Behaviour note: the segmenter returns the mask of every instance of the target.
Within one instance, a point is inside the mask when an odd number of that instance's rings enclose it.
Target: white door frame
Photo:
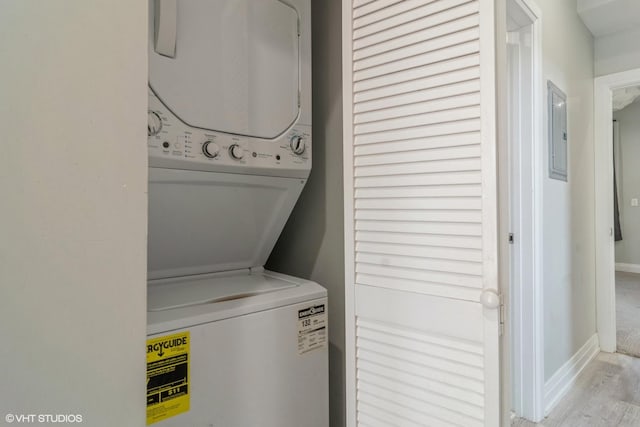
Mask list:
[[[607,352],[616,352],[615,269],[615,256],[613,230],[613,151],[612,121],[613,117],[612,102],[612,91],[629,86],[640,85],[640,68],[598,77],[594,80],[595,120],[595,231],[596,257],[595,261],[596,275],[596,294],[597,328],[601,350]]]
[[[502,279],[508,283],[508,324],[504,342],[505,362],[511,361],[511,371],[503,385],[505,389],[504,398],[511,401],[504,409],[514,411],[516,416],[539,422],[544,418],[544,378],[542,256],[542,185],[546,169],[544,159],[544,131],[543,114],[544,84],[542,72],[542,13],[534,0],[506,0],[506,12],[521,27],[526,27],[530,32],[531,49],[529,55],[521,66],[526,66],[531,80],[516,82],[521,92],[515,108],[519,117],[520,137],[516,138],[505,129],[500,157],[504,163],[501,167],[501,209],[503,220],[501,225]],[[508,121],[510,107],[508,102],[502,113],[502,120]],[[515,244],[509,244],[509,232],[514,233]],[[514,185],[510,185],[510,178],[515,171]],[[504,59],[510,60],[507,52]],[[528,39],[520,43],[529,43]]]

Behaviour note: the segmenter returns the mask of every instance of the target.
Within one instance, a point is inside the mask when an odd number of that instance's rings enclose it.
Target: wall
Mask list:
[[[342,157],[342,97],[341,74],[341,2],[337,0],[312,0],[313,74],[313,166],[310,178],[267,264],[269,269],[313,280],[327,288],[329,296],[330,419],[332,427],[343,426],[345,422],[344,403],[344,255]]]
[[[620,135],[619,159],[620,165],[618,172],[619,178],[619,189],[620,197],[619,204],[621,225],[623,233],[623,241],[616,242],[615,249],[616,263],[623,263],[640,265],[640,207],[631,207],[631,198],[640,199],[640,103],[636,102],[621,110],[614,113],[614,119],[618,120]]]
[[[636,0],[578,0],[577,5],[579,14],[587,26],[595,37],[595,75],[599,76],[633,69],[640,68],[640,45],[636,42],[640,37],[640,3]]]
[[[598,76],[640,68],[640,43],[637,42],[640,40],[640,28],[635,28],[600,37],[595,39],[595,75]]]
[[[118,0],[47,2],[36,0],[8,0],[0,2],[0,128],[2,132],[2,153],[0,157],[0,192],[2,199],[0,230],[0,356],[0,415],[13,414],[80,414],[86,426],[137,426],[145,423],[146,251],[146,153],[147,3]]]
[[[549,179],[545,160],[545,177],[543,187],[543,250],[545,379],[549,379],[596,332],[595,315],[595,285],[594,188],[593,93],[594,41],[589,31],[577,15],[576,0],[535,0],[542,10],[543,36],[543,81],[550,80],[566,93],[568,105],[568,139],[569,171],[568,182]],[[547,132],[545,128],[544,158],[548,159]],[[546,97],[545,93],[545,120],[546,124]]]

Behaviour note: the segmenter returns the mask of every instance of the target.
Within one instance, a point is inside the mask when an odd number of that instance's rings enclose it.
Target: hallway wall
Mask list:
[[[312,0],[313,96],[313,165],[309,180],[289,220],[266,265],[268,269],[314,280],[328,289],[329,307],[330,423],[331,427],[340,427],[345,425],[345,404],[344,385],[345,377],[344,354],[344,267],[342,118],[341,5],[341,0]]]
[[[568,155],[569,159],[568,182],[548,178],[548,150],[547,129],[545,129],[544,149],[545,155],[543,193],[543,249],[545,380],[549,379],[558,369],[574,355],[596,331],[594,258],[595,254],[594,219],[594,120],[593,115],[594,39],[577,14],[576,0],[535,0],[542,10],[543,36],[543,74],[545,90],[548,79],[567,94],[568,114]],[[545,93],[545,124],[547,114]]]
[[[623,233],[623,240],[615,243],[615,257],[616,263],[636,264],[640,265],[640,207],[631,207],[631,198],[640,199],[640,103],[636,102],[619,111],[615,112],[613,116],[619,122],[620,142],[620,169],[618,173],[620,180],[618,184],[620,196],[619,204],[621,225]]]
[[[2,132],[2,153],[0,159],[1,218],[0,225],[0,373],[0,415],[4,421],[6,414],[82,415],[82,425],[100,427],[145,425],[146,251],[147,211],[147,3],[118,0],[48,2],[37,0],[8,0],[0,2],[0,128]]]

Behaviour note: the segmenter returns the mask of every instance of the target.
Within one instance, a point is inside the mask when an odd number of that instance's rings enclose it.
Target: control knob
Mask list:
[[[299,155],[303,154],[305,152],[306,146],[305,140],[303,136],[299,135],[295,135],[291,137],[290,142],[290,147],[294,154]]]
[[[208,140],[203,143],[202,147],[202,151],[205,156],[209,158],[215,158],[219,155],[220,149],[218,145],[214,142],[210,140]]]
[[[238,144],[232,144],[229,148],[229,154],[233,159],[240,160],[244,157],[244,153],[242,147]]]
[[[162,127],[162,120],[158,114],[153,111],[148,111],[148,136],[155,136],[161,131]]]

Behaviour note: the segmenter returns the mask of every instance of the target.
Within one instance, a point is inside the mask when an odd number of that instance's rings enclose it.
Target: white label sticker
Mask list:
[[[314,305],[298,311],[298,353],[303,354],[318,348],[322,347],[326,344],[327,336],[327,317],[325,303],[318,305]]]

